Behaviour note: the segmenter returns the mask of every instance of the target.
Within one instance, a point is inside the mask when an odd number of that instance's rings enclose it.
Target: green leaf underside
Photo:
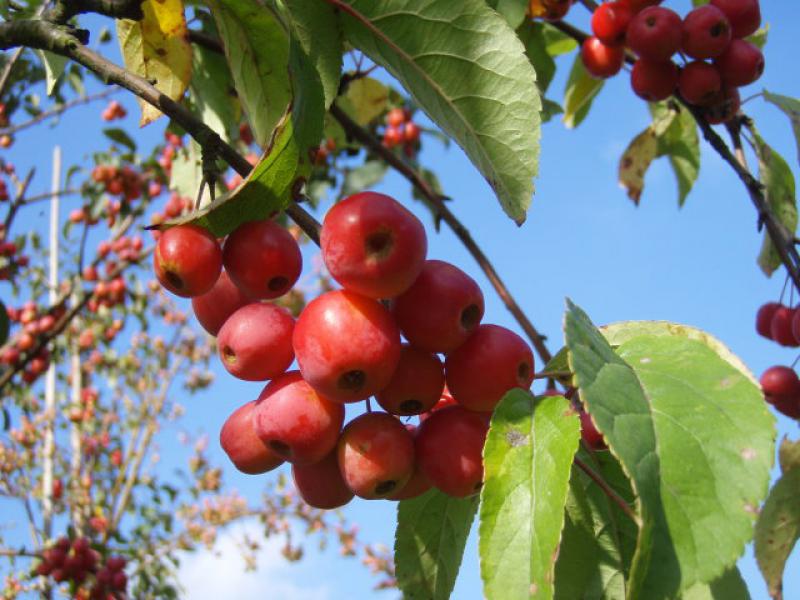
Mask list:
[[[774,440],[774,418],[769,414],[760,391],[750,378],[703,342],[680,335],[637,335],[621,342],[616,353],[583,312],[569,301],[565,324],[571,364],[584,400],[596,424],[631,479],[636,493],[641,525],[627,592],[629,598],[671,598],[694,584],[711,582],[736,560],[750,536],[758,505],[768,487]]]
[[[307,0],[282,0],[287,9],[295,37],[317,71],[324,89],[325,107],[329,107],[338,93],[342,64],[343,42],[341,26],[338,16],[333,7],[321,1],[311,2]]]
[[[287,71],[289,59],[289,38],[273,11],[255,0],[209,0],[209,5],[225,48],[225,53],[238,94],[249,120],[256,142],[264,147],[270,139],[274,129],[283,116],[292,98],[292,91]]]
[[[241,114],[241,105],[238,99],[231,73],[224,57],[218,53],[201,46],[195,45],[194,50],[193,72],[191,84],[192,99],[204,122],[225,140],[230,142],[235,129],[238,125]]]
[[[767,584],[769,592],[773,597],[781,591],[784,569],[790,554],[800,538],[800,442],[791,443],[784,439],[780,451],[780,461],[783,474],[770,491],[769,495],[761,510],[755,531],[755,554],[759,568]]]
[[[182,220],[174,221],[170,225],[186,222],[191,222],[207,228],[218,237],[226,235],[244,222],[266,218],[288,206],[300,191],[311,170],[310,151],[317,147],[323,131],[324,115],[324,100],[322,87],[318,74],[298,45],[292,44],[289,67],[293,84],[296,89],[294,103],[277,127],[270,143],[260,161],[240,186],[229,195],[221,197],[201,211]]]
[[[779,94],[774,94],[764,90],[764,99],[773,104],[783,111],[789,119],[794,132],[797,147],[798,161],[800,164],[800,100]]]
[[[635,548],[637,535],[637,528],[634,522],[580,469],[573,467],[566,509],[566,518],[555,573],[555,598],[562,600],[574,600],[578,598],[589,598],[621,600],[625,598],[626,582]],[[630,484],[617,460],[609,452],[591,452],[581,449],[578,453],[579,457],[604,479],[615,491],[629,503],[633,502],[633,495]]]
[[[514,390],[507,394],[495,410],[484,450],[485,483],[481,495],[479,545],[484,592],[486,599],[525,598],[549,599],[553,597],[554,567],[564,520],[564,510],[572,462],[580,436],[579,420],[566,399],[560,396],[534,397],[526,391]]]
[[[750,594],[738,568],[734,567],[727,570],[718,578],[709,584],[698,583],[689,588],[681,596],[681,600],[750,600]]]
[[[401,501],[398,506],[398,521],[395,540],[395,559],[397,582],[405,598],[416,600],[447,600],[454,587],[467,539],[478,507],[478,497],[454,498],[434,489],[415,499]]]
[[[767,202],[775,216],[792,237],[797,229],[798,217],[795,194],[796,188],[793,174],[786,161],[765,142],[758,134],[754,133],[755,148],[759,163],[759,178],[763,184]],[[758,263],[764,273],[769,276],[782,265],[782,261],[769,236],[765,230],[762,248],[758,258]]]
[[[518,223],[523,223],[533,192],[533,180],[538,168],[541,105],[534,72],[524,53],[524,48],[506,21],[481,0],[463,0],[457,3],[443,0],[347,0],[357,17],[342,10],[346,36],[349,41],[398,79],[421,108],[460,145],[494,190],[505,212]]]
[[[581,57],[577,55],[573,63],[566,86],[563,103],[564,107],[563,121],[566,127],[571,128],[577,127],[587,116],[594,99],[603,87],[605,81],[593,78],[584,67]]]

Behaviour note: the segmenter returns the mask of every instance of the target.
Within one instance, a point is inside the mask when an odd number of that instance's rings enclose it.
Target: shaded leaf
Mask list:
[[[696,584],[690,588],[681,596],[681,600],[750,600],[750,594],[738,568],[735,567],[728,570],[720,577],[710,584]]]
[[[765,99],[776,106],[785,113],[789,119],[794,132],[797,147],[798,157],[798,161],[800,164],[800,100],[786,96],[771,93],[764,89],[763,95]]]
[[[203,122],[210,127],[225,140],[230,142],[241,118],[241,105],[237,96],[234,83],[225,58],[218,53],[200,46],[196,46],[191,85],[192,99]]]
[[[479,546],[485,597],[490,600],[505,598],[553,598],[554,569],[564,518],[564,511],[572,462],[580,437],[579,421],[568,400],[561,396],[545,396],[534,398],[528,391],[512,390],[503,399],[494,411],[484,451],[485,480],[481,495]]]
[[[537,77],[537,83],[542,94],[546,92],[551,82],[556,70],[555,62],[547,48],[547,42],[543,23],[529,20],[523,23],[517,30],[517,34],[525,47],[526,55],[533,66]]]
[[[679,206],[683,206],[686,198],[696,182],[699,172],[701,156],[696,122],[690,113],[684,109],[678,109],[666,130],[657,137],[657,157],[667,156],[677,181]]]
[[[338,101],[338,105],[355,121],[362,126],[368,124],[386,111],[389,98],[389,89],[382,83],[370,77],[364,77],[349,83],[344,94]]]
[[[388,169],[387,164],[380,160],[368,160],[361,165],[355,168],[347,170],[344,175],[340,196],[345,197],[364,190],[373,187],[383,179]]]
[[[528,0],[489,0],[488,4],[504,17],[510,26],[515,29],[524,21],[528,7]]]
[[[594,421],[632,481],[637,495],[637,511],[641,520],[638,543],[630,574],[628,598],[671,598],[694,584],[711,582],[736,562],[750,536],[758,505],[768,486],[774,439],[774,420],[765,406],[760,389],[749,376],[738,369],[706,343],[669,329],[656,334],[641,334],[622,340],[616,352],[580,309],[568,301],[565,329],[571,364],[583,399]]]
[[[644,181],[645,175],[650,165],[656,156],[658,147],[657,136],[652,128],[648,127],[634,138],[628,146],[620,159],[618,174],[620,185],[625,189],[628,196],[635,204],[639,204],[644,188]]]
[[[35,52],[40,58],[44,66],[46,77],[46,89],[48,96],[52,95],[58,80],[64,72],[67,62],[67,58],[44,50],[35,50]]]
[[[256,0],[209,0],[209,5],[224,46],[227,60],[242,105],[247,115],[256,142],[263,147],[267,145],[275,128],[291,101],[292,90],[287,69],[289,58],[289,38],[274,11]]]
[[[454,498],[434,489],[414,499],[401,501],[398,506],[398,521],[395,540],[395,562],[398,585],[406,598],[417,600],[445,600],[449,598],[455,583],[466,543],[478,506],[478,497]]]
[[[323,87],[325,99],[325,108],[329,107],[337,95],[338,91],[342,66],[343,40],[341,26],[338,15],[334,8],[324,2],[310,2],[306,0],[282,0],[288,12],[294,35],[318,73]]]
[[[540,125],[539,115],[540,101],[533,69],[524,54],[523,46],[507,23],[482,0],[463,0],[457,3],[446,0],[347,0],[348,10],[343,12],[345,31],[349,41],[398,79],[421,108],[460,145],[494,190],[505,212],[518,223],[523,223],[533,192],[533,180],[538,168]]]
[[[117,20],[117,32],[126,68],[147,80],[152,81],[158,90],[173,100],[179,100],[187,89],[192,71],[192,48],[188,40],[182,0],[145,0],[141,5],[144,16],[141,21]],[[140,99],[139,102],[142,113],[139,125],[144,126],[161,116],[161,112],[150,104]]]
[[[120,128],[105,128],[103,131],[104,135],[112,141],[126,148],[131,152],[135,152],[136,148],[136,144],[135,142],[126,131]]]

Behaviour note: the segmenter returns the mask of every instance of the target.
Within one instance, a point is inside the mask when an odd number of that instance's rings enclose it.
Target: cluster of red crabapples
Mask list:
[[[760,382],[767,402],[784,415],[794,419],[800,419],[800,379],[793,368],[785,366],[772,366],[763,373]],[[759,334],[766,338],[774,341],[783,346],[792,347],[800,347],[800,307],[792,308],[780,303],[771,302],[761,306],[757,313],[756,320],[756,329]]]
[[[659,5],[662,0],[616,0],[600,4],[592,15],[591,24],[594,35],[583,41],[581,56],[588,73],[599,78],[608,78],[620,72],[626,58],[626,46],[638,57],[631,70],[631,86],[638,96],[650,102],[663,101],[677,91],[689,103],[701,108],[708,122],[716,124],[730,120],[738,113],[740,106],[739,88],[754,82],[761,76],[765,65],[763,55],[757,46],[744,39],[757,31],[761,21],[759,0],[714,0],[689,12],[683,19],[674,11]],[[678,53],[686,59],[680,68],[672,59]]]
[[[65,536],[57,540],[54,545],[45,551],[36,569],[36,574],[45,577],[51,577],[56,583],[69,582],[80,588],[74,597],[89,600],[113,600],[123,597],[127,586],[127,576],[124,571],[127,561],[120,556],[110,556],[102,563],[102,555],[91,546],[87,538],[79,537],[71,540]],[[91,578],[95,579],[89,588],[83,587]]]
[[[404,151],[409,157],[413,156],[416,151],[420,136],[420,130],[418,125],[413,122],[410,111],[402,108],[393,108],[387,114],[385,118],[386,127],[383,134],[382,142],[385,147],[390,149],[402,146]]]
[[[231,375],[247,381],[270,381],[256,399],[238,408],[226,421],[220,433],[221,445],[239,471],[253,474],[267,472],[286,461],[291,463],[297,490],[311,506],[334,509],[358,497],[400,499],[415,497],[433,486],[458,498],[478,493],[483,479],[482,451],[492,410],[510,388],[529,389],[535,373],[532,351],[516,333],[497,325],[483,324],[484,297],[477,283],[457,267],[439,260],[426,260],[427,242],[424,227],[417,217],[389,196],[367,191],[346,198],[328,211],[321,230],[322,257],[330,274],[343,288],[322,294],[305,306],[296,321],[285,309],[267,301],[287,293],[301,275],[302,259],[297,242],[284,228],[270,220],[247,222],[228,236],[223,249],[209,231],[193,225],[176,226],[161,233],[154,256],[155,274],[166,289],[191,299],[199,324],[217,338],[220,359]],[[368,400],[373,395],[384,412],[368,410],[344,426],[346,404]],[[420,415],[420,425],[405,424],[400,418]],[[299,370],[286,372],[296,358]]]

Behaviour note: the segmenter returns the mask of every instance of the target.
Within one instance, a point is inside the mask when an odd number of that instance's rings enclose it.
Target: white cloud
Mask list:
[[[257,571],[245,572],[245,564],[237,543],[245,536],[258,540],[263,535],[261,527],[254,521],[230,529],[220,536],[213,550],[204,549],[183,555],[179,572],[179,580],[183,589],[183,597],[189,600],[217,600],[228,598],[239,600],[261,600],[265,598],[274,598],[282,600],[329,600],[331,595],[325,585],[311,585],[303,581],[303,562],[292,564],[281,555],[281,540],[275,538],[263,541],[257,556]]]

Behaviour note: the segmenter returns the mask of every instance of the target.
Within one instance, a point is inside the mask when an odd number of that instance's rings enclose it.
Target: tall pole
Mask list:
[[[53,479],[55,448],[56,390],[56,370],[55,361],[51,361],[46,375],[45,390],[45,411],[46,415],[44,437],[43,475],[42,479],[43,519],[44,539],[49,540],[52,536],[53,494]],[[61,184],[62,156],[60,146],[55,146],[53,150],[53,162],[50,211],[49,268],[49,302],[52,307],[58,300],[59,216],[59,192]]]

